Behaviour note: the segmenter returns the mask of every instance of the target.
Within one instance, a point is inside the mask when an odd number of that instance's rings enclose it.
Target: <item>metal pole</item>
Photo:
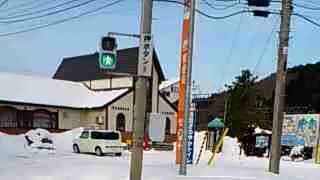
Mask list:
[[[141,180],[142,174],[143,149],[144,131],[144,127],[146,115],[147,90],[147,85],[148,79],[145,77],[138,77],[135,83],[135,89],[134,93],[135,97],[134,112],[134,117],[133,122],[134,120],[133,137],[133,146],[131,155],[130,170],[130,180]],[[142,0],[142,12],[141,17],[140,36],[145,33],[151,33],[152,11],[152,0]],[[143,55],[142,51],[143,51],[142,43],[143,39],[140,38],[139,59],[139,61],[143,61]]]
[[[108,32],[108,36],[123,36],[127,37],[140,38],[140,35],[138,34],[131,34],[127,33],[113,32]]]
[[[189,36],[188,59],[187,76],[187,80],[185,86],[186,92],[185,101],[185,105],[184,109],[185,109],[184,115],[183,134],[182,151],[181,156],[181,160],[179,174],[182,175],[186,175],[187,173],[187,149],[188,133],[188,129],[190,110],[190,104],[191,88],[192,66],[193,46],[194,25],[195,23],[195,1],[197,0],[190,0],[190,13]]]
[[[291,0],[282,0],[281,21],[279,39],[278,58],[277,67],[276,84],[274,104],[273,121],[273,129],[272,138],[271,153],[269,165],[269,172],[276,173],[274,174],[279,174],[279,170],[281,153],[281,144],[282,126],[284,113],[285,101],[286,74],[286,69],[288,53],[289,37],[290,25],[290,21],[292,9]]]

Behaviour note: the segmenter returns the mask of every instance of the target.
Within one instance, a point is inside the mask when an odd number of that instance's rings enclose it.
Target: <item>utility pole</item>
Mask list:
[[[195,22],[195,1],[197,0],[186,0],[185,3],[185,17],[189,18],[188,23],[186,23],[188,26],[188,32],[184,38],[185,38],[182,43],[182,63],[188,66],[180,69],[180,74],[182,75],[180,81],[186,82],[184,83],[180,82],[180,86],[182,85],[185,91],[184,92],[184,101],[183,108],[184,110],[183,115],[184,113],[183,123],[182,140],[181,155],[180,160],[181,158],[180,165],[179,174],[182,175],[186,175],[187,173],[187,151],[188,145],[187,147],[188,139],[188,130],[190,111],[190,106],[191,102],[190,99],[191,93],[191,89],[192,81],[191,83],[192,67],[193,45],[194,26]]]
[[[285,98],[286,76],[286,70],[288,54],[289,37],[290,27],[290,22],[292,10],[292,0],[282,0],[281,21],[279,37],[278,60],[277,65],[276,84],[274,104],[272,138],[271,153],[269,165],[269,172],[276,173],[274,174],[279,174],[279,170],[281,153],[281,140],[283,119],[285,106]]]
[[[130,180],[141,180],[142,174],[143,149],[144,133],[144,128],[146,116],[147,91],[148,77],[144,77],[138,75],[137,80],[135,83],[135,89],[134,93],[135,97],[134,112],[134,117],[133,122],[134,120],[133,137],[133,146],[131,155],[130,168]],[[140,62],[144,62],[144,45],[143,41],[145,41],[144,36],[146,34],[151,34],[152,12],[152,0],[142,0],[142,7],[140,33],[139,61]],[[151,55],[154,48],[151,48]],[[142,71],[139,68],[138,71]]]

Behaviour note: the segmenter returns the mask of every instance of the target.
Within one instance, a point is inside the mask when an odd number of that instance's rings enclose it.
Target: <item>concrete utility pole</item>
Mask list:
[[[134,112],[134,117],[133,122],[134,120],[133,137],[133,144],[131,156],[130,169],[130,180],[141,180],[142,173],[143,149],[144,133],[144,129],[146,114],[147,92],[147,88],[148,78],[144,77],[138,76],[137,80],[135,83],[135,89],[134,93],[135,97]],[[144,53],[143,44],[144,39],[142,38],[144,34],[151,34],[152,10],[152,0],[142,0],[141,26],[140,27],[140,37],[139,58],[139,62],[144,61],[144,56],[143,58]]]
[[[185,109],[184,113],[183,134],[182,139],[183,137],[181,152],[181,160],[179,172],[180,175],[186,175],[187,173],[187,162],[188,134],[188,130],[190,111],[190,107],[191,101],[190,102],[191,90],[192,81],[191,83],[192,75],[192,68],[193,48],[193,44],[195,17],[195,1],[197,0],[190,0],[190,14],[189,35],[189,39],[188,46],[189,44],[188,51],[188,63],[186,75],[185,92],[185,100],[184,109]],[[183,71],[182,68],[181,71]]]
[[[290,22],[292,10],[292,0],[282,0],[281,21],[279,38],[278,59],[277,65],[276,84],[274,104],[273,121],[272,138],[271,153],[269,165],[269,172],[276,173],[274,174],[279,174],[279,170],[281,153],[281,140],[283,119],[285,106],[285,98],[286,76],[286,70],[288,54],[289,37],[290,27]]]

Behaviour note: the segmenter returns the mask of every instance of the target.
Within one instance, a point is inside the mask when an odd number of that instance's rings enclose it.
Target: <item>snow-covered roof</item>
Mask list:
[[[0,92],[0,101],[14,102],[35,104],[53,106],[57,106],[75,108],[88,108],[101,107],[105,105],[114,99],[129,90],[128,89],[114,90],[99,92],[95,92],[90,90],[81,83],[60,80],[56,80],[48,78],[31,76],[6,73],[0,72],[0,81],[1,85]]]
[[[259,128],[261,127],[256,127],[258,128],[255,128],[255,130],[254,134],[272,134],[272,131],[263,129]]]
[[[174,79],[170,79],[162,82],[159,86],[159,90],[165,89],[166,88],[170,86],[179,82],[179,78],[172,78]]]

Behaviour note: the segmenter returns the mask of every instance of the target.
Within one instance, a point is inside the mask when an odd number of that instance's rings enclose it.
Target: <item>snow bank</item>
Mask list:
[[[10,135],[3,133],[1,133],[0,136],[0,157],[7,157],[14,156],[16,155],[25,153],[26,139],[25,141],[24,135]]]
[[[74,138],[79,137],[81,133],[83,130],[83,128],[78,128],[62,133],[58,133],[52,134],[54,143],[57,150],[57,152],[71,152],[72,150],[72,142]]]
[[[227,137],[224,138],[224,142],[222,147],[221,158],[231,160],[238,160],[240,156],[240,145],[237,138],[232,138],[227,136]]]
[[[79,136],[83,128],[77,128],[72,130],[61,133],[49,133],[48,131],[41,129],[32,130],[26,133],[30,139],[34,142],[40,142],[42,138],[48,138],[52,140],[55,148],[55,153],[72,153],[72,142],[74,138]],[[30,148],[27,144],[24,134],[18,135],[9,135],[4,133],[0,133],[0,157],[23,156],[29,156],[35,153],[40,153],[40,151]],[[46,150],[41,150],[42,153]],[[52,153],[54,151],[48,151]],[[47,152],[43,154],[48,154]]]

